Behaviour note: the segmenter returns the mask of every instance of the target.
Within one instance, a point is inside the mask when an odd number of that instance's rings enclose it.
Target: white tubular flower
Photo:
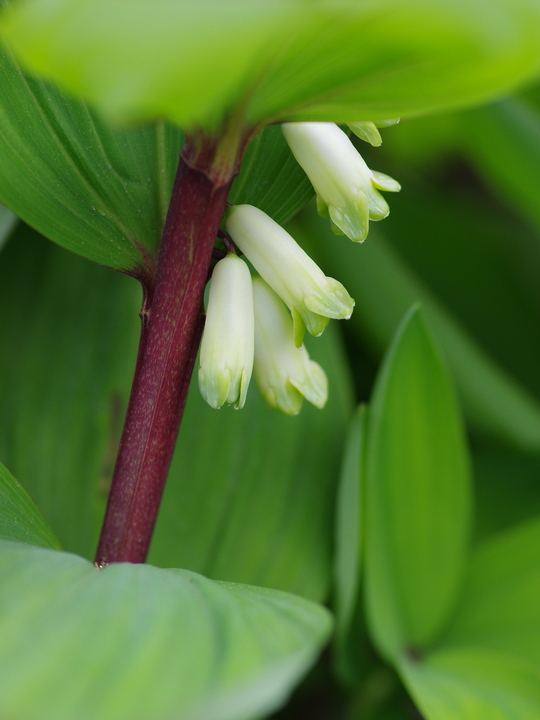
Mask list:
[[[244,405],[253,367],[254,347],[254,322],[251,274],[245,262],[235,255],[229,254],[216,264],[211,278],[206,321],[201,345],[198,378],[200,391],[205,401],[216,410],[225,404],[230,404],[240,410]]]
[[[322,333],[330,318],[341,319],[349,318],[355,304],[341,283],[325,275],[289,234],[261,210],[249,205],[239,205],[232,208],[226,220],[226,228],[235,243],[259,273],[289,308],[293,319],[296,346],[301,346],[306,326],[310,334],[317,336]]]
[[[376,190],[399,191],[401,186],[390,177],[370,170],[346,134],[335,123],[317,122],[300,122],[282,124],[284,135],[295,157],[308,176],[317,194],[317,204],[320,214],[329,216],[336,230],[355,241],[363,241],[367,235],[369,227],[369,220],[381,220],[389,214],[388,203]]]
[[[348,123],[348,126],[355,135],[375,147],[379,147],[382,143],[382,139],[378,129],[392,126],[399,123],[399,118],[396,119],[392,119],[376,121],[367,121]]]
[[[291,319],[284,304],[268,285],[257,276],[253,281],[255,324],[255,351],[254,376],[262,396],[272,408],[277,409],[288,415],[294,415],[300,411],[304,397],[318,408],[322,408],[326,404],[328,393],[328,385],[325,373],[317,363],[311,360],[304,346],[296,347],[293,334]]]

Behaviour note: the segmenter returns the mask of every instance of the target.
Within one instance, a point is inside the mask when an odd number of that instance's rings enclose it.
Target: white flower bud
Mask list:
[[[335,123],[316,122],[283,123],[283,132],[292,152],[308,176],[317,194],[317,205],[320,213],[329,216],[336,229],[355,241],[363,241],[367,235],[369,227],[369,220],[381,220],[389,214],[389,207],[385,200],[376,190],[399,191],[401,186],[393,179],[381,173],[371,171],[346,134]]]
[[[198,377],[200,391],[205,401],[212,407],[216,409],[227,403],[240,410],[244,405],[253,367],[254,347],[254,322],[252,284],[250,271],[246,263],[234,254],[229,254],[215,265],[211,280],[205,326],[201,345]]]
[[[326,404],[328,393],[328,385],[325,373],[317,363],[311,360],[304,346],[296,347],[294,340],[291,318],[284,304],[268,285],[257,276],[253,281],[255,324],[255,351],[254,376],[261,393],[270,406],[292,416],[300,411],[304,397],[317,407],[321,408]]]
[[[291,310],[294,326],[295,345],[301,346],[306,326],[311,335],[319,336],[328,323],[328,318],[339,319],[349,318],[355,304],[341,283],[325,275],[289,234],[261,210],[249,205],[239,205],[232,208],[226,220],[226,228],[235,243],[260,274]]]

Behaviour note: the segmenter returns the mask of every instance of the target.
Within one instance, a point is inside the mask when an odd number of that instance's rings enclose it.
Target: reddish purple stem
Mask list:
[[[101,536],[95,560],[97,567],[120,561],[140,563],[146,559],[178,431],[202,329],[202,299],[216,237],[234,172],[234,165],[225,176],[202,172],[181,158],[175,181],[158,260],[154,291],[147,314],[143,315],[143,326],[135,374]]]

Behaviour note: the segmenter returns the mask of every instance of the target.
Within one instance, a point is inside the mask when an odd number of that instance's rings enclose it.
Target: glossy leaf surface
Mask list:
[[[367,618],[375,642],[386,656],[396,658],[409,647],[422,648],[435,639],[441,631],[455,603],[462,579],[467,548],[471,494],[467,453],[461,421],[448,372],[420,311],[413,308],[403,321],[378,376],[371,403],[366,472],[366,494],[365,577]]]
[[[114,564],[100,571],[81,557],[2,541],[0,552],[0,715],[21,720],[125,720],[243,720],[265,713],[280,705],[315,658],[331,627],[330,615],[321,607],[288,594],[246,586],[215,583],[190,571],[160,569],[146,565]]]
[[[24,489],[1,463],[0,465],[0,539],[20,542],[43,547],[59,548],[59,544],[52,531],[29,496]]]
[[[184,127],[217,126],[231,107],[240,107],[250,123],[280,119],[298,119],[346,121],[392,117],[472,102],[502,90],[537,71],[540,54],[536,32],[540,16],[537,4],[531,0],[492,3],[485,1],[445,0],[435,3],[424,0],[386,0],[376,3],[347,0],[296,0],[253,3],[246,0],[191,2],[124,0],[112,4],[104,0],[29,0],[19,3],[4,24],[4,33],[31,68],[64,83],[70,90],[83,95],[115,117],[131,120],[165,116]]]

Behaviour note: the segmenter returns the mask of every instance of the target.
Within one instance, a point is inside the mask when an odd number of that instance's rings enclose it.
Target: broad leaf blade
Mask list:
[[[506,0],[495,4],[482,0],[472,3],[462,0],[387,0],[375,3],[346,0],[280,1],[255,3],[244,0],[208,0],[204,3],[118,0],[113,5],[105,0],[28,0],[17,5],[4,23],[4,32],[15,49],[33,69],[62,82],[69,89],[86,97],[111,115],[127,120],[167,117],[185,127],[217,127],[232,107],[242,107],[250,123],[283,119],[350,121],[412,114],[477,101],[505,90],[538,71],[540,56],[537,34],[540,12],[534,0]]]
[[[366,476],[366,510],[365,571],[367,616],[372,635],[379,648],[386,656],[394,659],[409,648],[421,648],[432,642],[441,632],[455,603],[463,575],[468,537],[471,496],[467,451],[459,413],[446,367],[418,309],[412,309],[402,323],[378,377],[371,403]]]
[[[497,653],[467,650],[441,650],[419,662],[403,663],[401,670],[405,680],[423,715],[428,720],[513,720],[537,720],[540,706],[540,672],[527,664]]]
[[[478,547],[471,560],[462,596],[454,620],[445,637],[445,645],[473,648],[491,652],[503,652],[534,664],[540,672],[540,566],[540,518],[519,525],[487,541]]]
[[[0,315],[1,350],[0,355],[0,457],[28,491],[67,549],[92,556],[95,548],[125,411],[138,343],[140,295],[138,284],[131,279],[83,260],[57,247],[21,224],[3,251],[0,266],[0,302],[11,311]]]
[[[254,587],[219,584],[185,570],[162,570],[146,565],[114,564],[101,571],[79,557],[3,541],[0,554],[0,715],[25,720],[162,720],[241,720],[264,714],[281,704],[314,659],[330,630],[330,616],[324,608],[293,596]]]
[[[63,96],[52,84],[39,81],[23,73],[8,51],[0,46],[2,89],[0,100],[0,199],[28,223],[59,244],[96,262],[133,274],[152,273],[176,168],[182,136],[177,128],[161,123],[137,129],[123,130],[112,128],[83,103]]]
[[[251,204],[262,210],[280,224],[284,224],[288,220],[313,196],[314,191],[310,182],[292,154],[279,126],[269,126],[258,133],[249,145],[238,176],[234,182],[227,200],[233,204]]]
[[[10,540],[48,548],[60,548],[59,542],[34,503],[24,489],[1,463],[0,466],[0,540]]]

